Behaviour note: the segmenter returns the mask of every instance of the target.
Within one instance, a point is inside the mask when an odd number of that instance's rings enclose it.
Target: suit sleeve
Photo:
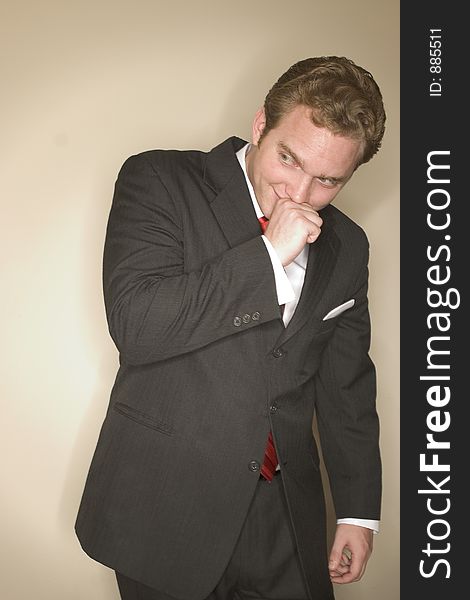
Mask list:
[[[332,337],[325,351],[316,382],[317,418],[322,447],[336,513],[338,519],[351,517],[378,520],[380,516],[381,490],[381,462],[378,442],[379,436],[379,424],[375,406],[376,390],[375,368],[369,356],[370,334],[370,324],[367,299],[368,273],[367,264],[368,252],[368,246],[352,295],[356,301],[354,307],[341,315]]]
[[[136,155],[124,163],[117,180],[107,228],[103,262],[103,280],[105,304],[110,333],[124,361],[130,364],[144,364],[167,359],[195,350],[227,336],[240,333],[259,324],[279,317],[274,278],[269,256],[260,235],[223,252],[194,271],[186,272],[184,266],[185,243],[184,222],[181,205],[171,197],[154,168],[142,155]]]

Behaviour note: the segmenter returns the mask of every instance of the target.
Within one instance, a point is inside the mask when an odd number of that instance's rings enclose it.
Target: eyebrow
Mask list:
[[[290,149],[285,143],[281,141],[278,145],[279,149],[280,149],[290,155],[301,167],[303,170],[304,164],[303,160],[298,157],[295,152]],[[316,177],[328,179],[336,183],[342,183],[347,180],[347,177],[335,177],[329,176],[325,174],[321,174]]]

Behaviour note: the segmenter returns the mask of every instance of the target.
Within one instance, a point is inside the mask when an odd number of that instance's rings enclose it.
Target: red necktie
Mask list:
[[[261,467],[261,474],[266,480],[270,482],[272,480],[278,464],[278,461],[273,441],[272,432],[270,431],[268,436],[267,445],[265,451],[264,459],[263,463]],[[268,223],[268,219],[264,216],[260,216],[258,220],[259,220],[263,234],[266,229]]]
[[[267,227],[267,225],[269,221],[269,219],[268,219],[263,215],[258,218],[258,220],[260,223],[262,232],[264,233]]]

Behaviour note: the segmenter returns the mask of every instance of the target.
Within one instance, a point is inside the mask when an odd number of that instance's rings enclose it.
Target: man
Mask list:
[[[91,557],[115,570],[122,599],[185,600],[247,598],[289,600],[334,598],[331,582],[346,583],[358,580],[364,572],[380,514],[381,476],[373,365],[369,357],[370,328],[367,304],[368,246],[364,232],[330,203],[360,166],[379,150],[386,123],[381,94],[371,74],[343,57],[320,57],[297,62],[275,83],[254,119],[251,144],[232,137],[209,152],[151,151],[127,159],[118,177],[107,232],[104,256],[104,293],[110,333],[120,353],[120,366],[81,502],[76,529],[83,548]],[[315,410],[339,525],[328,559],[324,502],[318,454],[311,428]]]

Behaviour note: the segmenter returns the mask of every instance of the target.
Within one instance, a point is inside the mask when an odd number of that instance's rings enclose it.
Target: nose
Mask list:
[[[287,195],[290,199],[298,203],[302,203],[307,202],[310,194],[312,182],[312,178],[305,173],[301,172],[297,174],[296,178],[289,182],[286,189]]]

